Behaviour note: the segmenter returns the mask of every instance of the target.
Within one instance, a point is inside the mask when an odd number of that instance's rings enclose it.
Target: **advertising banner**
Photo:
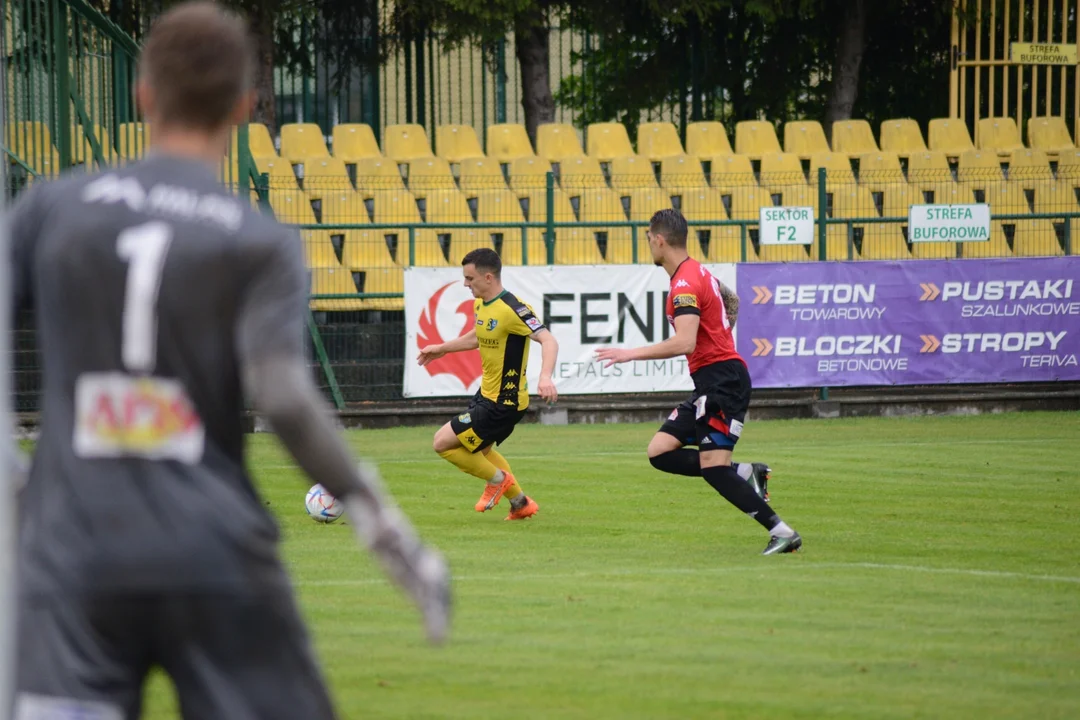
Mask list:
[[[1080,380],[1080,257],[1050,258],[835,263],[747,264],[737,266],[741,303],[737,347],[749,365],[755,388]]]
[[[504,287],[530,306],[560,342],[559,360],[553,378],[560,394],[630,393],[691,390],[692,386],[685,358],[636,362],[605,368],[593,357],[596,349],[606,346],[635,347],[662,341],[673,333],[664,311],[670,280],[663,269],[650,265],[617,265],[609,266],[504,267],[502,277]],[[482,371],[478,350],[448,355],[422,368],[415,361],[421,347],[448,341],[471,331],[473,324],[473,296],[464,286],[461,268],[410,268],[405,271],[405,306],[406,336],[404,394],[407,398],[474,394],[479,386]],[[532,342],[527,375],[530,389],[536,387],[541,365],[541,347]],[[707,266],[720,281],[737,292],[735,264]]]

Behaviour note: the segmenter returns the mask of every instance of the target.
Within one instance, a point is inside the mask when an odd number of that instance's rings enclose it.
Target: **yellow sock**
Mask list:
[[[507,460],[496,449],[492,448],[487,453],[488,460],[496,467],[511,475],[513,473]],[[503,495],[512,501],[517,498],[524,492],[516,480],[514,482]]]
[[[464,472],[489,482],[496,476],[498,468],[494,465],[481,453],[471,453],[463,447],[459,447],[452,450],[438,453],[441,457],[452,463]]]

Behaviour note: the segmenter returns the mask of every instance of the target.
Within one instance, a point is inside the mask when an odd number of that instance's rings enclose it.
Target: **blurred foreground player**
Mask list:
[[[530,339],[542,345],[542,364],[537,391],[550,404],[558,399],[552,377],[558,351],[558,342],[535,315],[533,309],[504,288],[501,279],[502,264],[499,255],[492,249],[480,248],[467,253],[462,261],[464,282],[476,299],[474,303],[475,324],[469,333],[448,342],[422,348],[417,361],[422,366],[448,353],[479,349],[483,371],[481,386],[465,411],[437,430],[433,443],[436,453],[463,471],[485,481],[485,489],[475,505],[475,511],[484,512],[496,506],[505,494],[512,508],[505,520],[521,520],[536,514],[539,505],[523,492],[506,460],[494,447],[507,439],[524,416],[529,403],[529,391],[526,376]]]
[[[276,525],[257,495],[244,465],[244,397],[249,397],[308,475],[342,500],[361,540],[421,609],[429,639],[440,642],[448,631],[449,573],[442,556],[421,544],[408,521],[381,490],[375,470],[357,467],[310,379],[303,352],[308,283],[298,234],[255,212],[215,180],[234,124],[248,115],[253,55],[243,21],[208,2],[178,6],[160,18],[145,41],[139,66],[138,99],[153,132],[149,157],[124,168],[33,187],[19,202],[10,217],[16,306],[33,305],[44,364],[43,421],[29,480],[21,495],[16,719],[83,718],[133,720],[139,717],[143,680],[154,665],[173,679],[184,718],[328,719],[335,716],[278,552]]]
[[[731,466],[732,451],[741,434],[750,399],[751,381],[745,363],[736,351],[719,284],[705,268],[687,255],[687,222],[676,209],[659,210],[650,221],[648,240],[655,264],[664,268],[671,278],[666,313],[676,335],[660,343],[636,349],[601,348],[596,355],[609,365],[637,360],[664,359],[686,354],[694,386],[693,396],[674,410],[649,444],[648,453],[652,466],[665,472],[685,475],[700,474],[717,492],[768,530],[771,538],[762,554],[768,555],[792,552],[802,547],[801,537],[775,514],[760,494]],[[683,446],[696,443],[696,452]]]

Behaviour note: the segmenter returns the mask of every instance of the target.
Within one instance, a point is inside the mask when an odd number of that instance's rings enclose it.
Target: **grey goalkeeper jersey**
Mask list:
[[[20,575],[24,591],[48,593],[69,591],[225,590],[286,582],[277,554],[278,529],[254,489],[244,463],[242,367],[265,358],[303,355],[308,282],[299,235],[246,206],[219,184],[211,168],[191,160],[158,156],[103,174],[73,176],[26,191],[9,217],[15,304],[34,307],[44,379],[41,434],[20,506]]]

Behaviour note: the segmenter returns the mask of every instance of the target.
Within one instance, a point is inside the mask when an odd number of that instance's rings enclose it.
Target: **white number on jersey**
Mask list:
[[[122,231],[117,238],[117,253],[130,264],[127,275],[123,317],[122,340],[122,357],[124,365],[130,370],[138,372],[151,372],[156,364],[157,304],[166,255],[173,236],[172,228],[165,223],[154,221]]]

